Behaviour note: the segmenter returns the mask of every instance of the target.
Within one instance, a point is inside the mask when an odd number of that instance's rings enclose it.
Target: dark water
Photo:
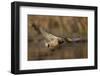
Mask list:
[[[41,42],[37,44],[36,42],[36,44],[33,42],[30,43],[28,47],[29,47],[28,50],[28,60],[45,60],[60,59],[72,59],[87,58],[88,57],[87,44],[87,42],[80,42],[76,43],[76,42],[69,43],[65,43],[60,46],[61,47],[54,50],[51,50],[44,46],[44,45],[43,41],[39,41]]]

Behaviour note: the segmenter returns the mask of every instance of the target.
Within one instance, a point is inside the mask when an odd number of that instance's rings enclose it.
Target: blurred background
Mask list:
[[[45,16],[37,15],[39,16],[35,15],[28,15],[28,60],[45,60],[50,59],[48,60],[53,59],[73,59],[86,58],[88,57],[87,42],[88,41],[84,42],[80,42],[76,43],[75,42],[69,43],[65,43],[61,48],[57,49],[53,50],[55,51],[51,51],[46,47],[44,45],[44,39],[42,35],[37,31],[39,30],[34,29],[33,25],[37,27],[38,28],[43,28],[48,32],[56,36],[70,38],[80,38],[87,39],[88,23],[88,18],[86,17],[82,17],[66,16]]]

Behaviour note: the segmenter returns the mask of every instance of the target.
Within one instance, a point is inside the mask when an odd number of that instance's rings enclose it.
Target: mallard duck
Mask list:
[[[44,43],[45,47],[52,49],[58,48],[59,46],[65,42],[71,43],[72,42],[77,42],[84,41],[84,39],[78,38],[71,38],[65,37],[65,38],[63,37],[59,37],[52,34],[48,32],[42,28],[37,28],[37,27],[33,25],[34,29],[37,30],[38,33],[39,31],[40,35],[41,33],[44,38]]]
[[[51,49],[53,49],[59,47],[60,44],[64,43],[64,39],[60,37],[58,37],[50,33],[49,33],[41,28],[40,29],[41,33],[45,39],[45,46]]]

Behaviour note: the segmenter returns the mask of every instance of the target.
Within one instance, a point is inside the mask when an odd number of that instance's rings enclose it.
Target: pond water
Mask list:
[[[72,59],[87,58],[88,57],[87,42],[80,42],[76,43],[76,42],[69,43],[65,43],[60,46],[61,47],[53,50],[51,50],[44,46],[44,45],[43,41],[39,41],[41,42],[37,44],[36,42],[36,44],[33,42],[30,43],[28,47],[28,60],[48,60],[63,59]]]

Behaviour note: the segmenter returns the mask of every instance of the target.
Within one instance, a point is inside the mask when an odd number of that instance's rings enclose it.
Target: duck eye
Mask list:
[[[61,44],[65,42],[63,40],[59,40],[58,43]]]
[[[50,46],[48,43],[48,48]]]

